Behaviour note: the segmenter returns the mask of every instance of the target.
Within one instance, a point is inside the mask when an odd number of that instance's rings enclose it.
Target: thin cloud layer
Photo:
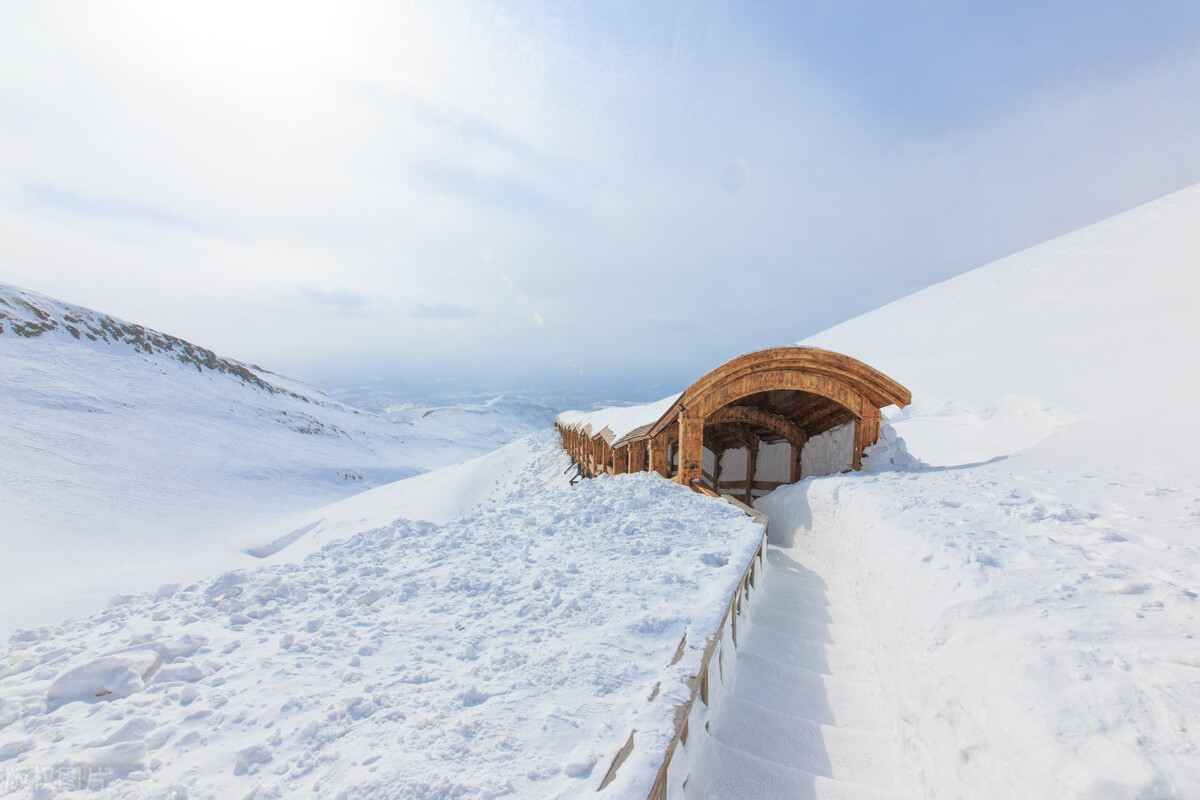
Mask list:
[[[1013,4],[987,13],[951,4],[904,10],[885,3],[766,10],[733,3],[617,4],[383,3],[146,3],[9,5],[0,14],[0,223],[8,256],[0,278],[176,333],[228,354],[314,378],[348,368],[562,387],[592,380],[641,394],[649,383],[682,381],[743,350],[791,341],[974,266],[1200,180],[1200,15],[1188,5]]]

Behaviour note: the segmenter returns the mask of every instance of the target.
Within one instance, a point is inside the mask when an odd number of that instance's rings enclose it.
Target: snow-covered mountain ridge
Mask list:
[[[256,366],[221,357],[212,351],[179,338],[82,307],[66,304],[45,296],[0,283],[0,333],[35,338],[54,331],[63,331],[77,340],[127,345],[140,353],[162,355],[201,370],[209,370],[234,376],[249,384],[272,393],[282,392],[311,403],[315,390],[302,394],[282,385],[287,380]]]

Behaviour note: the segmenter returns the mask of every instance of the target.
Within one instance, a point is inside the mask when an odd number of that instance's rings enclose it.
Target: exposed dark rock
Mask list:
[[[283,388],[263,379],[258,373],[273,374],[218,355],[212,351],[176,337],[81,308],[74,308],[54,314],[39,305],[34,298],[19,294],[7,298],[0,295],[0,304],[13,311],[0,311],[0,334],[6,333],[3,321],[7,320],[14,334],[27,338],[35,338],[61,327],[77,340],[84,336],[89,340],[132,346],[136,351],[147,355],[160,354],[194,367],[200,372],[207,370],[230,375],[248,384],[274,394],[284,394],[310,403],[310,398]]]

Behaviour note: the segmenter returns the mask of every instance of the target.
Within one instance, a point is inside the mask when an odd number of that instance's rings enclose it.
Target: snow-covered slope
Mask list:
[[[1191,413],[1200,388],[1200,269],[1200,187],[1194,187],[943,283],[801,342],[852,354],[904,383],[914,394],[911,408],[887,415],[892,428],[868,465],[876,474],[812,479],[777,491],[758,503],[771,517],[772,535],[809,569],[829,575],[829,586],[850,585],[870,631],[884,688],[920,792],[935,797],[1200,797],[1200,621],[1200,440]],[[911,465],[897,446],[897,434],[924,465]]]
[[[717,628],[727,601],[762,536],[762,528],[734,507],[650,475],[619,476],[567,486],[566,459],[552,431],[544,431],[488,461],[492,468],[522,468],[503,500],[475,504],[473,513],[442,525],[400,519],[377,526],[366,521],[355,536],[334,542],[300,562],[230,572],[190,586],[167,585],[148,595],[125,598],[88,619],[19,632],[0,656],[0,765],[9,777],[0,794],[72,797],[572,797],[593,794],[613,756],[635,727],[639,745],[605,796],[645,797],[674,728],[674,705],[689,692],[684,680],[698,669],[702,643],[677,654],[684,633],[692,643]],[[423,494],[452,497],[463,474],[452,468],[416,478]]]
[[[415,411],[413,420],[391,419],[350,408],[301,383],[215,354],[175,337],[13,287],[0,285],[0,506],[4,511],[0,526],[0,633],[18,626],[52,622],[93,609],[114,593],[145,590],[165,581],[182,581],[254,561],[242,551],[255,541],[257,526],[282,514],[312,509],[355,493],[489,451],[529,429],[497,419],[510,410],[498,404],[479,417],[471,433],[453,440],[446,425],[434,426]]]
[[[771,517],[776,558],[806,582],[750,621],[745,640],[762,667],[739,674],[782,674],[768,623],[806,629],[805,661],[785,666],[815,688],[865,679],[882,712],[865,738],[843,729],[835,710],[805,738],[770,726],[794,722],[778,708],[743,727],[761,744],[803,740],[818,756],[771,772],[762,758],[704,762],[724,787],[769,771],[779,784],[750,783],[744,796],[882,797],[909,788],[930,797],[1183,798],[1200,796],[1200,624],[1200,470],[1190,402],[1200,388],[1200,318],[1193,311],[1200,257],[1200,186],[943,283],[801,343],[853,354],[907,385],[915,397],[910,409],[892,413],[864,474],[811,478],[758,501]],[[688,625],[703,630],[754,535],[728,508],[650,475],[606,477],[563,490],[562,457],[548,432],[475,460],[233,532],[197,534],[191,554],[234,548],[256,569],[126,599],[87,620],[19,632],[0,667],[0,761],[28,788],[44,768],[58,781],[99,774],[109,795],[576,795],[593,790],[597,769],[630,729],[663,731],[670,703],[645,708],[648,685],[678,686],[689,665],[661,666]],[[287,391],[271,391],[164,353],[76,337],[61,327],[34,338],[0,334],[6,391],[5,491],[35,510],[70,497],[101,462],[87,448],[198,448],[183,454],[209,469],[171,475],[180,459],[154,454],[135,494],[116,476],[90,501],[139,524],[99,537],[88,510],[76,504],[49,558],[34,537],[17,538],[28,573],[5,590],[50,582],[71,544],[86,549],[70,569],[95,561],[113,574],[123,555],[155,547],[154,511],[215,515],[212,496],[175,498],[172,488],[233,463],[267,431],[277,432],[281,448],[226,483],[264,474],[257,497],[226,493],[252,507],[301,482],[325,486],[330,453],[295,444],[323,439],[277,422],[276,407],[244,402],[247,389],[313,415],[369,480],[374,430],[340,423]],[[864,740],[897,747],[900,775],[878,782]],[[200,442],[222,442],[230,427],[213,398],[231,402],[247,439],[207,456]],[[204,407],[154,394],[153,369]],[[857,643],[851,659],[830,634],[853,627]],[[843,760],[819,758],[849,751],[859,772],[845,781]],[[654,765],[630,762],[621,780],[643,779]],[[148,439],[137,417],[160,415]],[[172,533],[163,546],[177,556],[184,544]]]
[[[485,504],[499,502],[535,491],[541,486],[562,484],[568,481],[565,462],[556,464],[549,475],[544,467],[546,450],[557,450],[565,458],[551,429],[545,428],[539,432],[522,438],[483,456],[369,490],[324,507],[272,519],[246,531],[247,554],[279,563],[297,561],[327,544],[392,522],[399,518],[441,524],[470,514]]]
[[[449,452],[477,442],[498,443],[512,441],[529,434],[552,426],[557,412],[546,404],[532,399],[500,395],[481,402],[460,402],[431,406],[427,403],[389,406],[381,413],[387,418],[412,425],[430,446],[439,445]]]

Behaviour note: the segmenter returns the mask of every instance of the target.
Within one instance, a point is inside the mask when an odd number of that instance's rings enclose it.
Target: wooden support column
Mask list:
[[[714,446],[712,449],[714,456],[713,483],[713,488],[715,492],[720,493],[721,460],[724,450]]]
[[[656,472],[665,478],[670,477],[669,448],[668,438],[664,435],[659,435],[649,442],[649,448],[650,470]]]
[[[801,436],[790,439],[789,442],[792,453],[790,475],[789,483],[795,483],[802,479],[802,456],[803,448],[807,440],[807,436],[801,434]]]
[[[856,472],[862,469],[862,458],[864,450],[878,441],[881,418],[880,410],[864,398],[861,404],[860,413],[855,416],[854,423],[854,441],[852,459],[852,467]]]
[[[702,478],[703,434],[704,420],[690,415],[686,410],[679,414],[679,469],[677,481],[686,486],[691,486],[693,481]]]
[[[632,473],[645,471],[648,469],[647,460],[647,442],[644,440],[638,440],[630,443],[628,448],[629,460],[628,471]]]
[[[864,429],[863,440],[864,449],[878,443],[881,423],[881,413],[879,409],[864,400],[864,408],[862,416]]]
[[[852,470],[857,471],[861,470],[862,466],[862,454],[865,446],[863,442],[864,425],[861,417],[856,416],[853,421],[854,430],[852,450]]]
[[[757,468],[757,458],[759,443],[758,438],[751,432],[747,429],[747,453],[746,480],[744,500],[745,504],[752,506],[753,498],[752,494],[755,475]]]

